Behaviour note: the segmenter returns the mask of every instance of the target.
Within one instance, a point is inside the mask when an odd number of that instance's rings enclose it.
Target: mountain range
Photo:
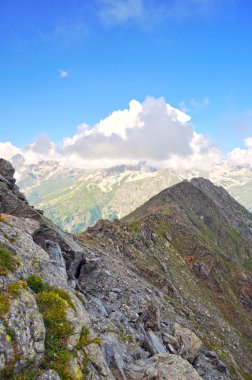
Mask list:
[[[40,211],[30,205],[16,184],[13,166],[8,162],[0,158],[0,380],[137,380],[252,380],[252,214],[235,200],[226,190],[201,177],[185,180],[163,190],[120,220],[101,220],[85,231],[74,235],[63,232]]]
[[[128,214],[160,191],[185,179],[189,179],[198,176],[208,178],[218,185],[223,187],[236,199],[249,210],[252,210],[252,171],[248,168],[232,167],[222,164],[211,173],[193,171],[189,172],[176,172],[168,169],[158,170],[142,162],[135,165],[123,165],[105,169],[88,170],[76,168],[66,168],[61,166],[59,162],[53,161],[43,161],[33,165],[26,165],[22,156],[18,154],[12,158],[13,165],[16,169],[18,185],[32,205],[44,211],[45,215],[64,230],[70,232],[77,233],[93,225],[100,219],[107,219],[111,220],[123,217]]]

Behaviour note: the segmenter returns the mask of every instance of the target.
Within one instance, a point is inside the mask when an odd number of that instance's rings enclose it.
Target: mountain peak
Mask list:
[[[13,156],[12,156],[11,160],[10,160],[15,169],[19,169],[18,168],[23,166],[25,163],[25,158],[19,153],[18,153]]]

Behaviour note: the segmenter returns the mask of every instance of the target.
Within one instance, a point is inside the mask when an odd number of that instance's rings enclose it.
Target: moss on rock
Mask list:
[[[5,275],[10,271],[14,271],[18,265],[18,261],[14,258],[12,253],[7,250],[7,249],[0,245],[0,275]]]
[[[24,281],[23,281],[19,280],[21,281],[12,282],[7,285],[7,291],[15,298],[19,296],[20,296],[21,292],[22,289],[26,289],[27,287],[27,283]]]
[[[1,318],[6,314],[8,313],[10,305],[10,297],[2,292],[1,290],[0,293],[0,318]]]

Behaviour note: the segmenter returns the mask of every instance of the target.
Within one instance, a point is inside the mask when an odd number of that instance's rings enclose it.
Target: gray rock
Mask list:
[[[144,360],[149,358],[150,354],[146,351],[142,349],[142,348],[138,346],[139,347],[134,347],[132,351],[131,350],[129,351],[132,356],[134,360],[141,360],[145,359]]]
[[[98,313],[104,316],[104,317],[108,317],[108,314],[106,309],[103,304],[101,300],[95,297],[92,297],[91,300],[95,305],[96,310],[98,310]]]
[[[172,240],[171,234],[167,232],[165,234],[165,239],[166,237],[167,241],[171,242]]]
[[[137,361],[130,369],[126,371],[127,379],[130,380],[151,380],[155,379],[164,380],[198,380],[202,379],[189,362],[176,355],[172,355],[167,353],[164,353],[153,356],[151,359]]]
[[[120,309],[121,309],[129,320],[131,322],[135,322],[139,319],[139,315],[128,306],[126,304],[122,304]]]
[[[179,343],[177,339],[171,335],[167,333],[163,333],[163,342],[167,345],[172,345],[177,351],[179,348]]]
[[[155,233],[153,231],[151,234],[151,240],[155,243],[157,241],[157,237]]]
[[[221,372],[227,372],[227,368],[225,364],[225,362],[224,364],[221,360],[215,359],[214,359],[212,363],[213,363],[214,366],[216,366],[217,370]]]
[[[118,288],[112,288],[111,290],[112,292],[120,294],[122,291],[122,289]]]
[[[50,240],[45,240],[46,248],[46,250],[49,254],[52,260],[59,268],[63,268],[65,271],[65,262],[63,258],[62,251],[59,244]]]
[[[160,309],[156,306],[151,303],[142,311],[142,312],[140,320],[144,323],[144,326],[146,330],[151,329],[155,331],[160,331],[161,326],[160,321]]]
[[[14,167],[12,166],[10,162],[2,158],[0,158],[0,173],[3,177],[7,179],[9,178],[13,178],[15,171]]]
[[[178,341],[180,346],[179,353],[182,357],[186,359],[190,362],[192,363],[194,360],[200,349],[202,345],[202,341],[197,337],[195,333],[187,328],[184,328],[177,323],[175,323],[173,327],[173,330],[174,336],[177,340]]]
[[[13,358],[14,352],[13,350],[11,337],[8,335],[6,329],[3,324],[1,320],[0,323],[0,370],[4,368],[8,363],[10,363]]]
[[[31,360],[37,357],[42,357],[44,350],[45,328],[43,318],[38,309],[35,297],[28,290],[23,290],[19,298],[13,300],[11,304],[9,314],[7,319],[8,327],[12,329],[15,333],[15,342],[17,351],[21,357],[22,360],[26,359]]]
[[[213,351],[210,351],[206,352],[205,356],[210,358],[213,359],[217,358],[217,354]]]
[[[36,379],[39,380],[61,380],[60,376],[58,374],[55,370],[49,369],[51,370],[49,370],[45,372],[40,376]]]
[[[208,278],[211,272],[211,267],[210,269],[207,265],[200,263],[195,263],[193,267],[195,271],[201,278],[206,279]]]
[[[148,330],[145,335],[144,342],[144,344],[147,350],[153,355],[161,353],[167,352],[166,348],[165,347],[161,342],[160,340],[155,334],[152,330]]]
[[[222,371],[222,372],[217,368],[218,360],[209,358],[209,357],[206,358],[203,353],[200,353],[196,358],[193,364],[197,370],[197,371],[204,379],[205,380],[230,380],[230,378],[226,370]]]
[[[167,266],[165,263],[161,263],[161,266],[165,273],[169,272],[168,271]]]

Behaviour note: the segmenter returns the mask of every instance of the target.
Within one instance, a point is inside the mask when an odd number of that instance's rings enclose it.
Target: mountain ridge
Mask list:
[[[182,180],[200,176],[207,177],[208,173],[189,172],[180,174],[170,170],[157,170],[143,163],[128,166],[123,165],[109,169],[91,170],[64,168],[56,162],[44,162],[26,167],[19,156],[21,162],[18,166],[18,183],[21,189],[26,195],[30,203],[36,207],[44,210],[45,214],[66,231],[78,233],[102,218],[111,220],[125,216],[160,191]],[[233,195],[248,208],[252,210],[252,177],[251,172],[227,171],[226,169],[211,174],[211,179],[218,185],[222,184]],[[65,206],[63,210],[61,206],[62,202]]]
[[[243,256],[249,254],[251,263],[251,242],[230,226],[224,224],[224,212],[201,190],[188,181],[180,183],[156,196],[131,215],[120,221],[101,220],[81,234],[74,236],[63,232],[37,210],[31,207],[15,184],[13,167],[6,161],[0,159],[0,330],[0,378],[20,380],[79,380],[83,379],[134,380],[161,378],[165,380],[250,380],[252,349],[250,341],[252,334],[252,268],[247,268]],[[237,207],[234,212],[238,220],[244,209]]]

